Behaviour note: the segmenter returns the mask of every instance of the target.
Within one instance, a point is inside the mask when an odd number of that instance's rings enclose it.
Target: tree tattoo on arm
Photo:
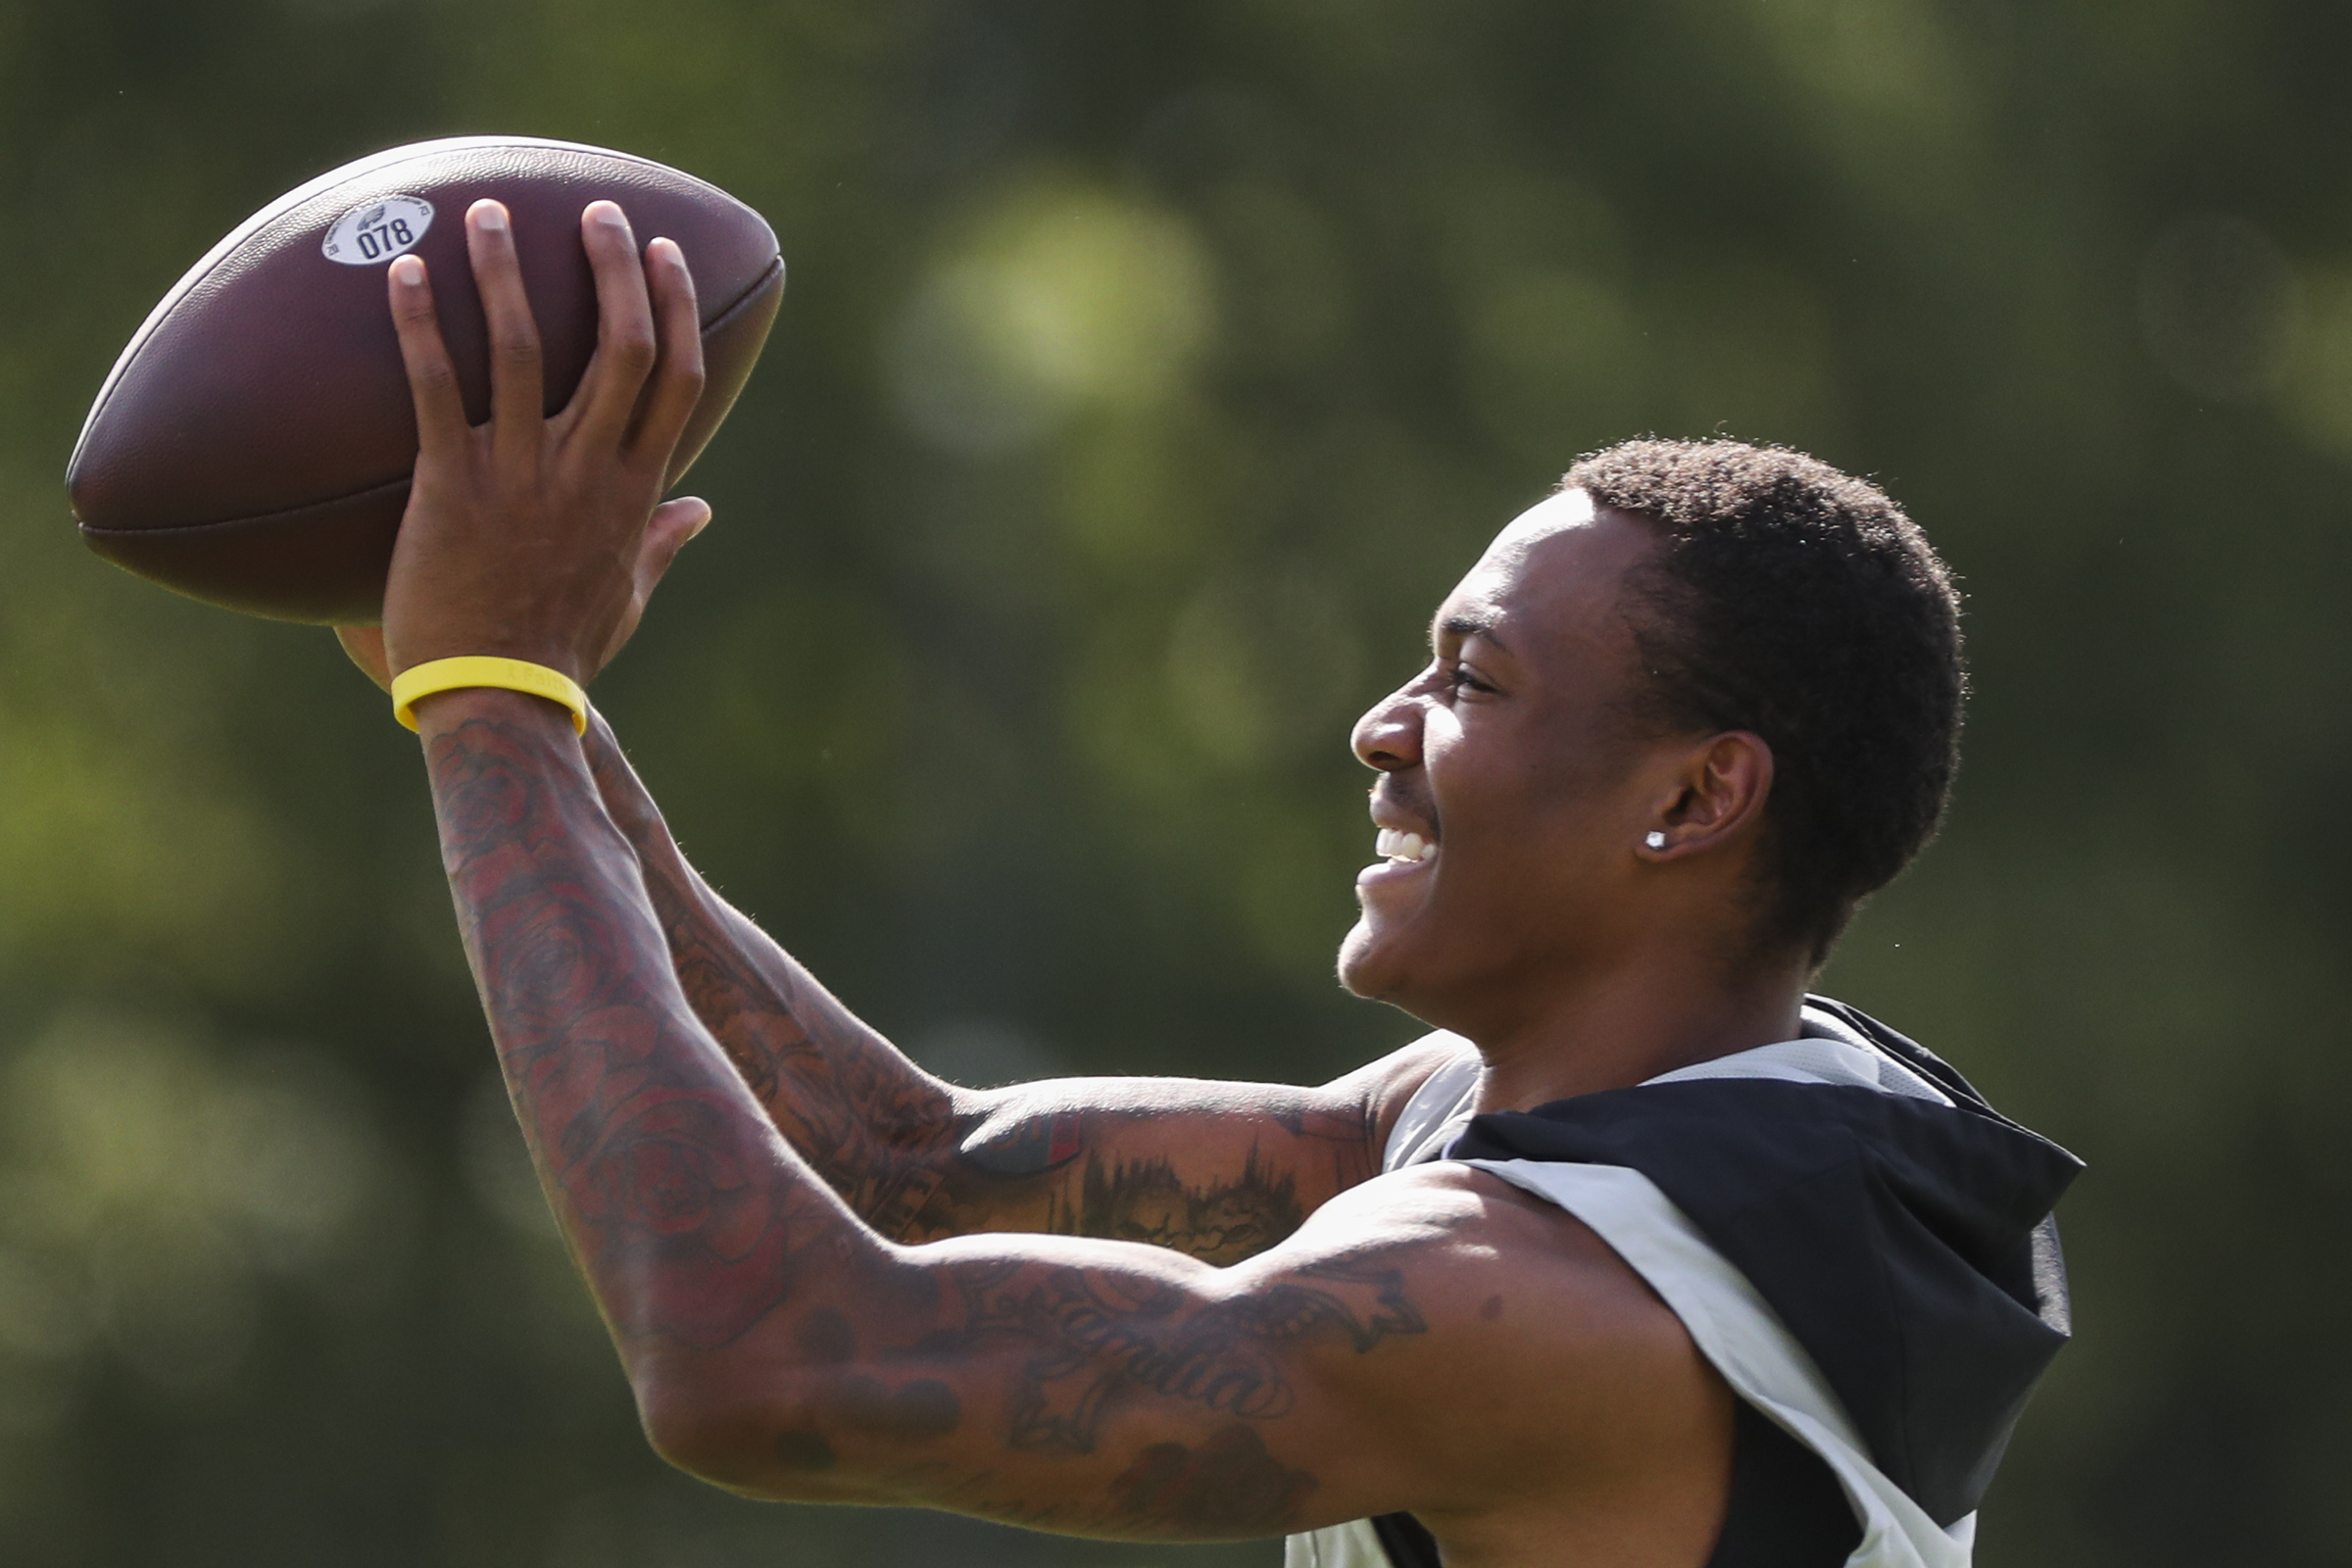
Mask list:
[[[1427,1328],[1397,1260],[1376,1248],[1313,1259],[1242,1291],[1201,1291],[1199,1266],[1107,1248],[1098,1261],[1023,1254],[1017,1242],[994,1256],[894,1250],[858,1219],[777,1133],[740,1071],[688,1004],[636,854],[607,813],[558,714],[513,714],[503,695],[428,730],[427,759],[459,919],[514,1103],[568,1242],[632,1369],[691,1367],[690,1379],[792,1376],[754,1472],[763,1477],[829,1474],[845,1444],[893,1455],[894,1474],[864,1482],[867,1497],[963,1507],[1035,1526],[1199,1537],[1284,1530],[1318,1481],[1268,1447],[1266,1434],[1298,1406],[1298,1355],[1358,1356]],[[1157,1410],[1189,1435],[1108,1449],[1114,1420]],[[1152,1191],[1115,1171],[1100,1174],[1089,1200],[1117,1213],[1120,1183]],[[1112,1475],[1061,1468],[1106,1450],[1122,1462]],[[1269,1194],[1281,1183],[1245,1175]]]
[[[956,1092],[925,1072],[856,1017],[759,928],[712,891],[680,853],[656,806],[600,714],[590,725],[587,749],[593,779],[612,818],[635,851],[683,993],[782,1134],[861,1218],[894,1241],[916,1242],[1004,1227],[1143,1241],[1224,1266],[1276,1244],[1296,1230],[1312,1204],[1301,1200],[1296,1175],[1253,1147],[1238,1170],[1182,1177],[1168,1157],[1102,1155],[1107,1137],[1178,1129],[1182,1109],[1102,1111],[1061,1103],[1024,1115],[961,1108]],[[1267,1137],[1287,1142],[1294,1164],[1329,1162],[1332,1192],[1373,1174],[1370,1112],[1276,1103],[1261,1112]]]

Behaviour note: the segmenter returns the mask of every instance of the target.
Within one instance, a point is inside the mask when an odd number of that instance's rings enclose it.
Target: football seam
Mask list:
[[[128,541],[213,529],[230,529],[287,518],[301,514],[365,500],[376,495],[408,487],[414,482],[414,471],[341,495],[279,510],[207,521],[135,528],[106,527],[77,521],[77,529],[85,536]]]
[[[289,517],[307,512],[351,503],[413,483],[414,464],[410,471],[348,492],[270,512],[193,522],[134,527],[108,527],[75,520],[78,531],[87,536],[126,540],[179,534],[196,530],[237,527]],[[706,340],[739,314],[784,267],[780,253],[772,259],[757,279],[702,327],[698,335]]]

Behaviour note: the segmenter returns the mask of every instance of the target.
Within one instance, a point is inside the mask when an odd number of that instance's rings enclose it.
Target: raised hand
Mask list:
[[[545,416],[540,346],[504,206],[484,199],[466,213],[467,248],[488,322],[491,351],[491,418],[469,427],[421,258],[403,256],[389,270],[389,295],[417,416],[420,454],[386,590],[379,677],[446,656],[492,655],[544,663],[585,684],[633,633],[649,595],[683,543],[708,521],[710,509],[697,498],[658,503],[673,449],[701,394],[704,376],[695,287],[676,244],[657,237],[640,256],[624,213],[612,202],[592,203],[582,214],[582,240],[598,282],[599,345],[574,396],[561,413]],[[346,634],[345,649],[368,670],[373,649]]]

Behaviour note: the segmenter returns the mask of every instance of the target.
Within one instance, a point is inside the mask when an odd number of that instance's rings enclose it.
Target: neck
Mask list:
[[[1648,963],[1614,965],[1605,975],[1584,976],[1537,995],[1509,1016],[1491,1015],[1456,1029],[1476,1045],[1488,1066],[1477,1105],[1481,1111],[1526,1108],[1574,1096],[1632,1085],[1684,1066],[1795,1037],[1810,966],[1796,958],[1743,967],[1738,974],[1694,978],[1688,952]]]

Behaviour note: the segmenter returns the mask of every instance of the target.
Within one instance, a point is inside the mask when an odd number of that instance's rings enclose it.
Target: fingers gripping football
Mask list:
[[[706,373],[695,285],[681,249],[670,239],[657,238],[648,249],[647,270],[654,282],[654,304],[659,319],[660,359],[635,439],[636,446],[665,466],[704,392]]]
[[[408,255],[395,261],[389,270],[392,309],[398,339],[415,405],[421,447],[451,451],[467,436],[467,427],[457,373],[445,343],[423,261]]]
[[[475,203],[466,216],[467,252],[485,313],[490,348],[491,403],[490,436],[493,453],[509,465],[529,463],[539,455],[543,444],[544,391],[540,337],[528,304],[509,216],[502,204],[486,200]]]
[[[584,683],[626,642],[661,572],[710,514],[699,500],[656,506],[672,454],[701,395],[704,377],[698,311],[692,279],[676,244],[657,238],[641,257],[624,213],[610,201],[591,204],[582,215],[581,237],[596,279],[601,325],[594,357],[569,404],[551,418],[545,415],[540,343],[506,213],[486,200],[466,214],[468,256],[484,306],[491,347],[491,418],[469,428],[421,259],[404,256],[390,270],[391,304],[416,410],[420,453],[385,596],[384,654],[391,672],[456,654],[492,654],[551,665]]]
[[[582,214],[582,240],[594,274],[599,305],[598,340],[590,365],[565,414],[578,437],[620,445],[628,431],[641,393],[658,361],[659,345],[646,275],[648,263],[641,263],[627,217],[616,204],[600,201]]]

